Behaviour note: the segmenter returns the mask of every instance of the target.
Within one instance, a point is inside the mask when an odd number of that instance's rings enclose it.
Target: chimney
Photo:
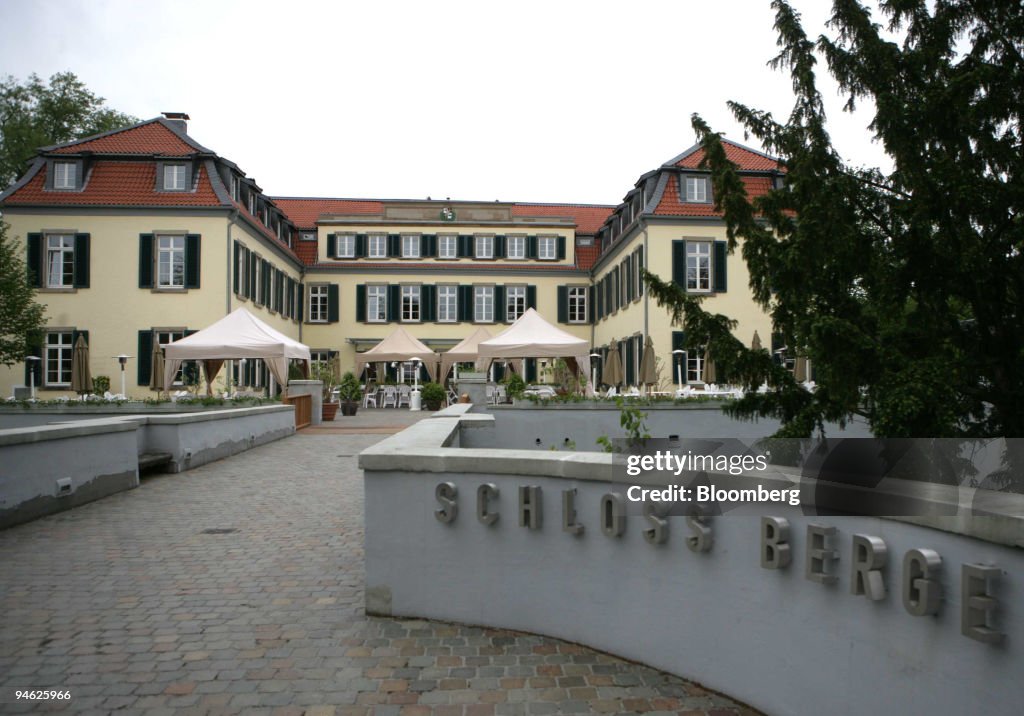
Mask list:
[[[179,112],[162,112],[163,116],[171,127],[181,134],[187,134],[187,122],[190,118],[187,113]]]

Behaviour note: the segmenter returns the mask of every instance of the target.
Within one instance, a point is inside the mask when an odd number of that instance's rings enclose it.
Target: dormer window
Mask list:
[[[708,181],[707,177],[700,177],[688,176],[684,178],[685,184],[685,200],[689,203],[708,203]]]
[[[166,191],[185,191],[186,187],[187,167],[183,164],[165,164],[163,168],[163,189]]]
[[[77,172],[78,166],[76,162],[54,162],[54,169],[53,188],[61,190],[73,190],[77,188]]]

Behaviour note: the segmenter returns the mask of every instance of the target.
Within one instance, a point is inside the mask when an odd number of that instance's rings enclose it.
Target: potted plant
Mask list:
[[[322,382],[322,420],[326,422],[334,420],[336,416],[339,406],[338,402],[334,400],[333,392],[337,383],[334,370],[330,364],[321,362],[314,364],[313,378]]]
[[[341,402],[341,410],[343,416],[354,416],[357,412],[359,401],[361,397],[361,389],[358,380],[352,372],[346,372],[341,381],[338,387],[338,396]]]
[[[445,399],[445,391],[443,386],[438,383],[433,382],[429,382],[423,385],[421,395],[423,404],[428,410],[435,411],[440,410],[441,406]]]

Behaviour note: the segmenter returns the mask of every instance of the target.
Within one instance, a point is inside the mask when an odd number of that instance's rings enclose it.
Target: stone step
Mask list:
[[[138,468],[140,472],[161,467],[167,465],[171,462],[173,457],[171,453],[161,452],[142,453],[138,457]]]

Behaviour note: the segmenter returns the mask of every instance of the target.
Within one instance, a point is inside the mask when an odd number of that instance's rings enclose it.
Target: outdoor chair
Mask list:
[[[486,402],[493,404],[494,403],[495,385],[489,384],[485,386],[485,394]]]
[[[459,403],[459,396],[453,388],[449,387],[447,390],[447,394],[448,406],[453,405]]]
[[[382,387],[383,394],[381,407],[385,408],[389,406],[393,407],[397,407],[397,388],[391,385]]]
[[[607,390],[604,396],[606,398],[612,398],[617,396],[617,390],[615,386],[610,386]]]
[[[403,384],[398,387],[398,394],[397,407],[401,407],[404,405],[411,408],[410,404],[411,388],[408,384]]]
[[[379,389],[377,385],[373,385],[369,388],[368,388],[364,395],[363,408],[369,408],[372,402],[374,409],[378,407],[378,400]]]
[[[495,404],[502,404],[507,402],[507,395],[506,386],[502,385],[496,385],[494,393],[494,400]]]

